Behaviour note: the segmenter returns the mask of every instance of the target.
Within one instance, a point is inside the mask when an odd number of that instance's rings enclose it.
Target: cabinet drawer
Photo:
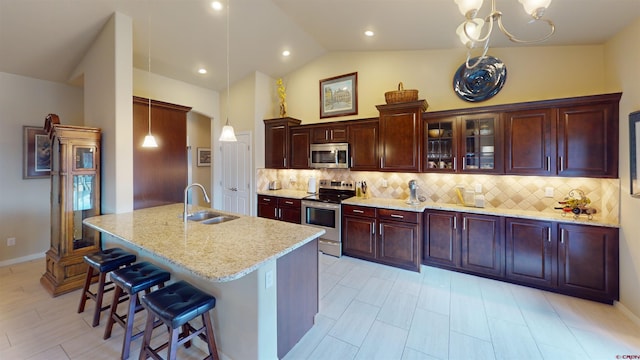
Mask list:
[[[258,195],[258,204],[271,204],[275,206],[276,206],[277,202],[277,198],[270,196],[262,195]]]
[[[414,212],[389,209],[378,209],[378,219],[381,219],[414,223],[418,223],[418,220],[421,213]]]
[[[356,216],[366,217],[370,217],[374,218],[376,215],[376,208],[370,207],[362,207],[350,205],[343,205],[342,212],[343,210],[343,215]]]
[[[278,203],[280,207],[288,207],[301,209],[301,200],[297,199],[284,198],[280,198]]]

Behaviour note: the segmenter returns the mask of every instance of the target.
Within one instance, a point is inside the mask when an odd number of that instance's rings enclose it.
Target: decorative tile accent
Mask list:
[[[428,201],[446,203],[458,203],[455,187],[460,186],[474,191],[476,184],[480,184],[485,198],[485,205],[489,207],[557,213],[554,207],[573,189],[581,189],[589,199],[602,217],[614,222],[619,222],[619,207],[620,179],[573,178],[529,176],[450,174],[414,173],[361,172],[346,170],[285,170],[259,169],[257,172],[258,190],[267,190],[269,181],[279,179],[285,188],[306,190],[308,180],[312,175],[319,179],[333,179],[347,181],[366,181],[372,197],[398,199],[405,199],[409,197],[408,181],[415,179],[419,187],[419,195],[425,196]],[[546,187],[553,187],[555,197],[549,198],[544,196]],[[386,179],[387,187],[382,187]],[[296,182],[290,182],[293,177]]]

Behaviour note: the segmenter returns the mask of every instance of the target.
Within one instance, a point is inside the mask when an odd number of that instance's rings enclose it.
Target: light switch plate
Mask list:
[[[545,190],[545,197],[552,198],[554,197],[554,188],[552,187],[546,187]]]

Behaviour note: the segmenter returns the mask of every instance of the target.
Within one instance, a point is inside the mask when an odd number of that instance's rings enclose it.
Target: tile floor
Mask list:
[[[315,325],[291,351],[284,360],[311,359],[596,359],[613,359],[640,355],[640,328],[611,306],[425,266],[419,274],[346,257],[338,259],[321,254],[320,311]],[[122,329],[115,326],[111,340],[102,340],[106,319],[96,329],[90,326],[92,306],[81,315],[76,313],[79,290],[52,299],[38,282],[44,267],[42,259],[0,268],[0,359],[118,359],[120,354]],[[205,355],[196,347],[179,352],[179,359],[200,359]],[[137,357],[140,339],[132,344],[132,359]],[[143,327],[144,315],[136,319],[136,326]],[[161,342],[163,333],[153,339]]]

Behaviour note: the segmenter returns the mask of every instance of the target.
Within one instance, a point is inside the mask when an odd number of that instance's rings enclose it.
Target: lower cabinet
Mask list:
[[[613,228],[513,218],[506,218],[506,229],[507,279],[519,283],[543,288],[574,296],[610,303],[619,298],[619,229]]]
[[[503,218],[495,216],[433,210],[424,212],[425,234],[423,252],[423,263],[430,265],[480,274],[495,276],[502,276],[504,267]]]
[[[301,200],[297,199],[284,198],[264,195],[258,195],[258,217],[269,218],[269,219],[278,220],[299,224],[301,223]]]
[[[380,209],[347,205],[343,205],[343,225],[342,229],[343,249],[343,254],[418,272],[420,268],[420,258],[422,218],[421,213],[388,209]]]

